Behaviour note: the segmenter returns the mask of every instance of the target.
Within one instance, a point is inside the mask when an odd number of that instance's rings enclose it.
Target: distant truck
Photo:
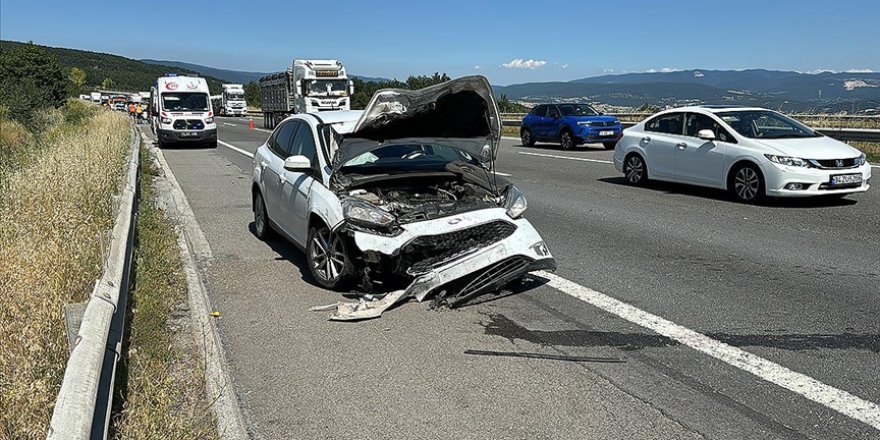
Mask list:
[[[91,101],[98,104],[102,103],[102,96],[100,92],[91,92],[90,97],[91,97]]]
[[[216,111],[218,115],[225,116],[245,116],[247,111],[247,107],[245,98],[243,85],[239,84],[222,84],[221,104],[219,107],[219,111]]]
[[[300,113],[313,113],[331,110],[350,110],[351,96],[354,92],[353,83],[349,79],[342,63],[337,60],[293,60],[292,67],[285,71],[264,76],[259,80],[264,120],[262,125],[266,128],[273,128],[288,115]]]
[[[170,144],[178,143],[195,144],[206,144],[212,148],[217,148],[217,128],[211,106],[208,83],[204,78],[191,76],[181,76],[174,74],[167,74],[158,78],[151,88],[150,103],[151,126],[158,139],[160,148]]]

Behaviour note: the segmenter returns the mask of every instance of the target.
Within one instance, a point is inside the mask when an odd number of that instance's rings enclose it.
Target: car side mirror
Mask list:
[[[601,112],[597,112],[599,113],[597,114],[601,116],[606,114],[605,113],[600,111]]]
[[[288,171],[297,172],[308,172],[312,170],[310,159],[304,156],[300,155],[294,155],[296,156],[291,156],[285,159],[284,165],[284,169]]]
[[[712,130],[708,129],[703,129],[698,131],[698,138],[702,140],[710,141],[714,141],[716,138],[715,134]]]

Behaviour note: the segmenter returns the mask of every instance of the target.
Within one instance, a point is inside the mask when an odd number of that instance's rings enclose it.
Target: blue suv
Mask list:
[[[583,143],[602,143],[605,149],[613,149],[622,135],[622,127],[618,118],[598,112],[588,104],[545,104],[536,106],[530,113],[526,115],[521,124],[521,138],[523,146],[533,146],[536,141],[553,142],[559,142],[563,150],[567,150]]]

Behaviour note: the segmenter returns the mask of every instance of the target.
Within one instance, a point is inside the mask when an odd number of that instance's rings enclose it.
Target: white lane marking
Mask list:
[[[880,430],[880,407],[875,403],[864,400],[845,391],[832,387],[806,375],[794,371],[746,351],[716,340],[606,295],[573,282],[551,273],[540,271],[535,274],[549,279],[549,285],[555,289],[659,334],[668,337],[730,365],[750,373],[764,380],[789,390],[851,418]]]
[[[221,124],[229,126],[237,126],[237,124],[227,123],[229,122],[224,122]]]
[[[593,159],[584,158],[580,158],[565,156],[546,154],[539,153],[525,152],[519,152],[519,154],[534,156],[553,158],[573,160],[578,161],[593,162],[598,163],[613,164],[613,161]]]
[[[232,150],[240,153],[253,159],[254,155],[254,154],[239,148],[233,145],[228,143],[221,140],[218,140],[218,144],[219,144]]]

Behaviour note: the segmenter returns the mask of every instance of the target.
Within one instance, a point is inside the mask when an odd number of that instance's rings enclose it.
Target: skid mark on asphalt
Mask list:
[[[769,382],[789,390],[851,418],[862,422],[876,429],[880,429],[880,407],[876,404],[797,372],[748,352],[642,310],[597,291],[588,288],[551,273],[541,271],[534,274],[546,278],[550,287],[679,343],[685,345]]]
[[[566,156],[548,154],[527,152],[519,152],[519,154],[533,156],[552,158],[572,160],[579,161],[600,163],[609,164],[613,164],[613,161],[595,159],[581,158]]]

